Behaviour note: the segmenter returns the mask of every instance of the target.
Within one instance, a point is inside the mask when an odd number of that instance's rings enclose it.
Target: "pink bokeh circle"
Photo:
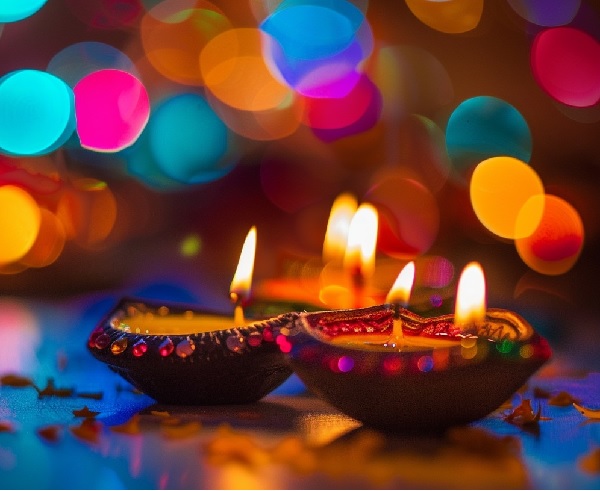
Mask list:
[[[106,69],[93,72],[81,79],[74,87],[75,101],[75,110],[77,122],[77,131],[81,144],[85,148],[100,152],[116,152],[133,144],[142,132],[148,121],[150,112],[150,103],[148,94],[142,82],[128,72],[114,69]]]

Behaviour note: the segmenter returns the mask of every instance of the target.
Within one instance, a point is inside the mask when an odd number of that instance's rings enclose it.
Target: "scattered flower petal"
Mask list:
[[[72,411],[74,416],[77,417],[81,417],[89,419],[95,418],[99,413],[100,412],[92,411],[86,406],[85,406],[81,409]]]

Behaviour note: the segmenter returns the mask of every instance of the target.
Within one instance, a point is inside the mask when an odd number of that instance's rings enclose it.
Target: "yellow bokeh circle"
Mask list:
[[[29,193],[19,187],[11,185],[0,186],[0,265],[4,265],[18,260],[26,254],[33,245],[37,237],[40,227],[40,211],[37,203]]]
[[[538,175],[530,166],[518,159],[506,156],[499,156],[487,159],[478,164],[473,173],[470,184],[470,198],[473,209],[480,222],[491,232],[503,238],[514,239],[530,236],[537,227],[541,219],[543,211],[543,200],[534,201],[527,209],[525,214],[520,212],[531,197],[544,195],[543,183]],[[520,217],[517,225],[517,218],[521,213]]]

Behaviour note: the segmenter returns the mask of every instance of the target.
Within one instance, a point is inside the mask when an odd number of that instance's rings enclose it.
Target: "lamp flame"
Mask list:
[[[344,257],[344,267],[354,274],[357,273],[363,278],[371,277],[374,270],[378,228],[378,216],[376,208],[372,204],[365,203],[360,205],[351,220],[348,232],[348,236],[346,249]]]
[[[358,204],[356,198],[352,195],[348,193],[341,193],[335,200],[332,206],[327,226],[323,247],[323,262],[333,261],[337,260],[341,261],[344,257],[348,236],[351,221],[358,208]]]
[[[250,292],[253,272],[256,247],[257,234],[255,225],[249,231],[244,242],[237,267],[230,288],[230,292],[232,300],[239,303],[243,299],[248,297]]]
[[[409,305],[408,304],[415,276],[415,265],[413,260],[405,265],[397,277],[386,298],[386,303],[399,304],[403,306]]]
[[[476,262],[470,262],[462,271],[458,284],[455,308],[455,323],[460,326],[464,326],[484,321],[486,313],[486,290],[484,274],[480,264]]]

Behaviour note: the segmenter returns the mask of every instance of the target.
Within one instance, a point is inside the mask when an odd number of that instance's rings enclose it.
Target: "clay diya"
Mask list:
[[[294,327],[286,337],[290,363],[294,371],[311,391],[348,415],[370,426],[394,432],[438,432],[455,425],[465,424],[484,417],[496,409],[521,387],[529,377],[549,359],[551,351],[548,343],[518,314],[504,309],[488,309],[476,322],[458,323],[454,315],[424,318],[397,304],[385,304],[368,308],[302,313],[294,320]]]
[[[93,355],[143,392],[162,403],[204,405],[247,403],[257,401],[286,380],[292,372],[283,355],[278,343],[283,339],[297,314],[285,314],[267,318],[255,315],[266,310],[257,304],[249,321],[245,321],[244,301],[249,295],[256,245],[256,229],[252,226],[245,240],[230,290],[231,299],[235,303],[234,316],[171,303],[155,303],[137,299],[123,299],[113,308],[92,332],[88,340],[88,347]]]
[[[278,344],[282,335],[287,333],[297,314],[285,314],[265,320],[256,320],[242,326],[235,326],[230,316],[181,305],[158,303],[126,298],[121,300],[94,329],[88,339],[88,348],[94,357],[103,362],[138,389],[161,403],[202,405],[237,404],[257,401],[283,383],[293,373]]]

